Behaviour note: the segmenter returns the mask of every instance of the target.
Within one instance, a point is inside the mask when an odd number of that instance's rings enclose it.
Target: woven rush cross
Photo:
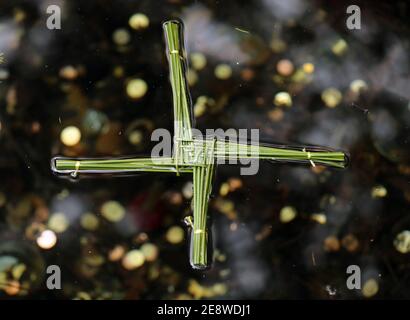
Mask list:
[[[245,159],[252,160],[270,160],[276,162],[292,162],[305,163],[313,166],[318,165],[340,168],[345,168],[347,161],[345,153],[321,147],[292,147],[265,145],[257,143],[226,140],[217,136],[198,137],[193,133],[192,120],[192,107],[186,77],[187,66],[183,35],[183,26],[181,22],[174,20],[163,23],[169,66],[169,71],[173,97],[174,126],[173,149],[172,156],[144,157],[135,156],[116,158],[80,158],[54,157],[51,161],[51,167],[53,172],[59,175],[75,177],[84,174],[129,174],[143,172],[166,172],[178,175],[188,173],[193,175],[193,219],[187,219],[192,229],[190,239],[190,265],[196,269],[204,269],[210,265],[211,259],[208,255],[208,246],[210,230],[207,220],[208,203],[216,166],[220,162]]]

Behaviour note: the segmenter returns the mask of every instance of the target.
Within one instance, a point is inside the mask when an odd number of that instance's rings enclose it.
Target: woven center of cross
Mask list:
[[[208,256],[209,227],[207,221],[207,215],[208,203],[216,164],[221,161],[232,160],[251,159],[255,160],[264,159],[279,162],[292,162],[305,163],[313,166],[322,165],[340,168],[344,168],[346,164],[346,157],[344,153],[320,147],[293,147],[262,145],[258,143],[227,141],[216,136],[202,138],[194,136],[191,118],[192,108],[186,78],[187,65],[183,37],[183,25],[177,21],[168,21],[163,24],[169,65],[170,80],[173,94],[174,128],[174,146],[172,156],[143,158],[134,156],[117,158],[83,158],[79,159],[62,157],[56,157],[52,159],[51,166],[54,173],[61,175],[68,175],[73,177],[90,174],[116,174],[146,172],[166,172],[180,174],[191,173],[193,177],[193,219],[189,219],[191,228],[190,245],[190,262],[193,268],[200,269],[206,268],[211,260]]]

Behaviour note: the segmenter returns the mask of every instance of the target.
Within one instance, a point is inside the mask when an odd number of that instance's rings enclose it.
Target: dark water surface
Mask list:
[[[49,30],[46,26],[48,1],[6,1],[0,1],[0,50],[3,60],[0,69],[0,298],[129,299],[165,298],[362,299],[410,298],[410,76],[409,4],[405,1],[387,2],[361,1],[361,30],[350,30],[345,26],[347,1],[258,0],[252,1],[62,1],[54,1],[61,9],[61,30]],[[153,145],[150,136],[154,128],[173,128],[172,98],[161,23],[172,18],[180,18],[185,24],[190,86],[196,124],[199,129],[259,128],[262,141],[289,144],[320,145],[342,150],[350,154],[350,166],[344,170],[260,162],[258,175],[241,177],[239,166],[219,165],[209,206],[213,224],[214,265],[205,272],[194,271],[189,267],[187,233],[183,220],[191,213],[191,176],[150,173],[129,177],[104,177],[72,181],[55,177],[50,171],[50,159],[57,155],[73,157],[149,154]],[[59,265],[62,275],[62,290],[47,290],[45,267],[50,265]],[[361,269],[361,289],[348,290],[346,270],[352,264]]]

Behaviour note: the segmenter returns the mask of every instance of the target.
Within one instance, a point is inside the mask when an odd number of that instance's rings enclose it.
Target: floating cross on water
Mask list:
[[[172,156],[143,158],[139,157],[127,157],[107,159],[97,158],[85,158],[77,159],[61,157],[52,158],[51,166],[54,173],[76,177],[82,174],[112,174],[150,172],[189,173],[193,173],[193,219],[187,219],[191,227],[190,262],[193,268],[200,269],[205,269],[209,265],[208,250],[209,227],[207,223],[207,209],[216,164],[226,160],[254,159],[253,160],[265,159],[277,162],[302,162],[314,166],[318,164],[342,168],[346,166],[346,155],[342,152],[335,151],[319,147],[294,147],[259,145],[259,143],[227,141],[216,136],[208,137],[204,139],[196,137],[193,133],[191,117],[191,103],[186,78],[186,70],[187,66],[183,43],[183,25],[177,21],[167,21],[163,25],[170,71],[170,79],[173,95],[174,121],[174,146]]]

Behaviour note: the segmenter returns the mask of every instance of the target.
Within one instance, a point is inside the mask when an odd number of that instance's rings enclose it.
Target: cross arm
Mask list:
[[[53,172],[57,174],[70,176],[75,178],[77,175],[86,174],[111,174],[143,172],[170,172],[175,173],[176,171],[174,160],[170,157],[148,158],[135,157],[123,158],[76,158],[56,157],[51,160],[51,167]],[[192,168],[183,166],[177,170],[180,172],[192,172]]]
[[[197,166],[193,168],[193,215],[193,223],[191,232],[190,247],[190,262],[192,267],[196,269],[205,269],[208,265],[208,250],[210,230],[208,230],[207,215],[209,197],[211,193],[213,177],[214,175],[214,164],[210,163],[205,166]]]
[[[164,23],[163,28],[165,36],[165,40],[167,49],[167,56],[169,64],[170,81],[172,89],[173,97],[174,125],[174,135],[176,139],[183,140],[192,140],[191,126],[191,101],[186,78],[187,64],[185,54],[183,32],[183,25],[178,21],[172,20]]]
[[[348,158],[346,154],[340,151],[336,151],[321,147],[296,147],[274,146],[263,145],[248,143],[240,143],[218,140],[215,149],[215,158],[220,159],[232,159],[236,160],[248,158],[249,159],[262,159],[283,162],[288,162],[307,163],[313,166],[317,164],[338,168],[344,168],[347,166]]]

